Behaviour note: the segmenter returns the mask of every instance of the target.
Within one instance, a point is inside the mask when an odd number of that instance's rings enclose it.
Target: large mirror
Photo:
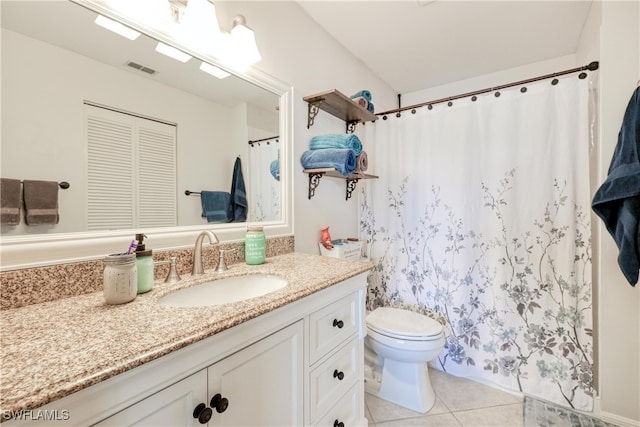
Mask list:
[[[75,246],[93,249],[77,253],[89,258],[117,248],[108,246],[133,232],[144,231],[158,248],[187,245],[198,231],[208,227],[230,240],[241,237],[245,221],[264,224],[268,234],[291,233],[287,163],[292,90],[277,80],[253,70],[219,79],[199,69],[203,61],[215,65],[215,59],[181,45],[168,35],[158,34],[90,2],[50,1],[2,1],[2,178],[69,182],[69,188],[58,190],[59,223],[47,225],[27,225],[23,216],[18,226],[2,226],[2,269],[75,259]],[[248,208],[245,219],[204,218],[200,192],[229,193],[236,165],[241,171]],[[99,11],[145,33],[132,42],[94,24]],[[195,55],[185,64],[156,52],[157,39]],[[115,180],[107,189],[104,184],[115,169],[128,169],[131,178]],[[128,128],[127,141],[113,141],[112,123]],[[145,140],[144,133],[152,135],[151,143]]]

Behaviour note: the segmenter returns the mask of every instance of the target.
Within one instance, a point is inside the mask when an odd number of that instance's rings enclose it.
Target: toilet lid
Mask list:
[[[428,337],[441,334],[443,330],[442,325],[434,319],[418,313],[402,309],[387,307],[381,307],[376,309],[367,316],[366,321],[368,326],[372,329],[383,334],[390,334],[400,337]]]

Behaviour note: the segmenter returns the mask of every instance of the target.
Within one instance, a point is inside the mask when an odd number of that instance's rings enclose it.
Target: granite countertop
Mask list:
[[[264,265],[233,264],[225,274],[207,271],[205,276],[186,276],[177,284],[156,283],[152,291],[138,296],[134,301],[120,305],[105,305],[102,291],[18,308],[0,311],[1,336],[0,397],[1,412],[34,409],[138,366],[328,287],[372,268],[370,263],[362,261],[357,262],[315,255],[292,253],[269,258]],[[161,306],[157,302],[159,298],[173,291],[216,278],[257,273],[272,274],[287,278],[289,285],[279,290],[253,299],[218,306],[187,308]]]

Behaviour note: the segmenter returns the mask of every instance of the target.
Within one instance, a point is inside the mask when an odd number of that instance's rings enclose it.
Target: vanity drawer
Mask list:
[[[354,338],[311,371],[309,380],[310,388],[310,419],[315,419],[336,403],[338,398],[342,395],[358,381],[359,377],[358,373],[359,361],[363,356],[359,351],[358,341]]]
[[[346,297],[311,314],[310,319],[310,363],[312,364],[321,358],[328,352],[338,346],[358,331],[358,315],[357,294],[355,293]]]
[[[363,404],[357,383],[347,393],[347,394],[341,397],[336,405],[330,409],[316,421],[313,425],[320,427],[333,427],[341,423],[346,427],[361,425],[362,419],[362,415],[364,411],[362,406]]]

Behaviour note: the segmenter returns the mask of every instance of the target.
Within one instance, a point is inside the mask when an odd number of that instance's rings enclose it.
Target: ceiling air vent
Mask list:
[[[139,64],[132,61],[128,61],[126,65],[133,68],[146,73],[152,75],[156,73],[156,70],[149,68]]]

